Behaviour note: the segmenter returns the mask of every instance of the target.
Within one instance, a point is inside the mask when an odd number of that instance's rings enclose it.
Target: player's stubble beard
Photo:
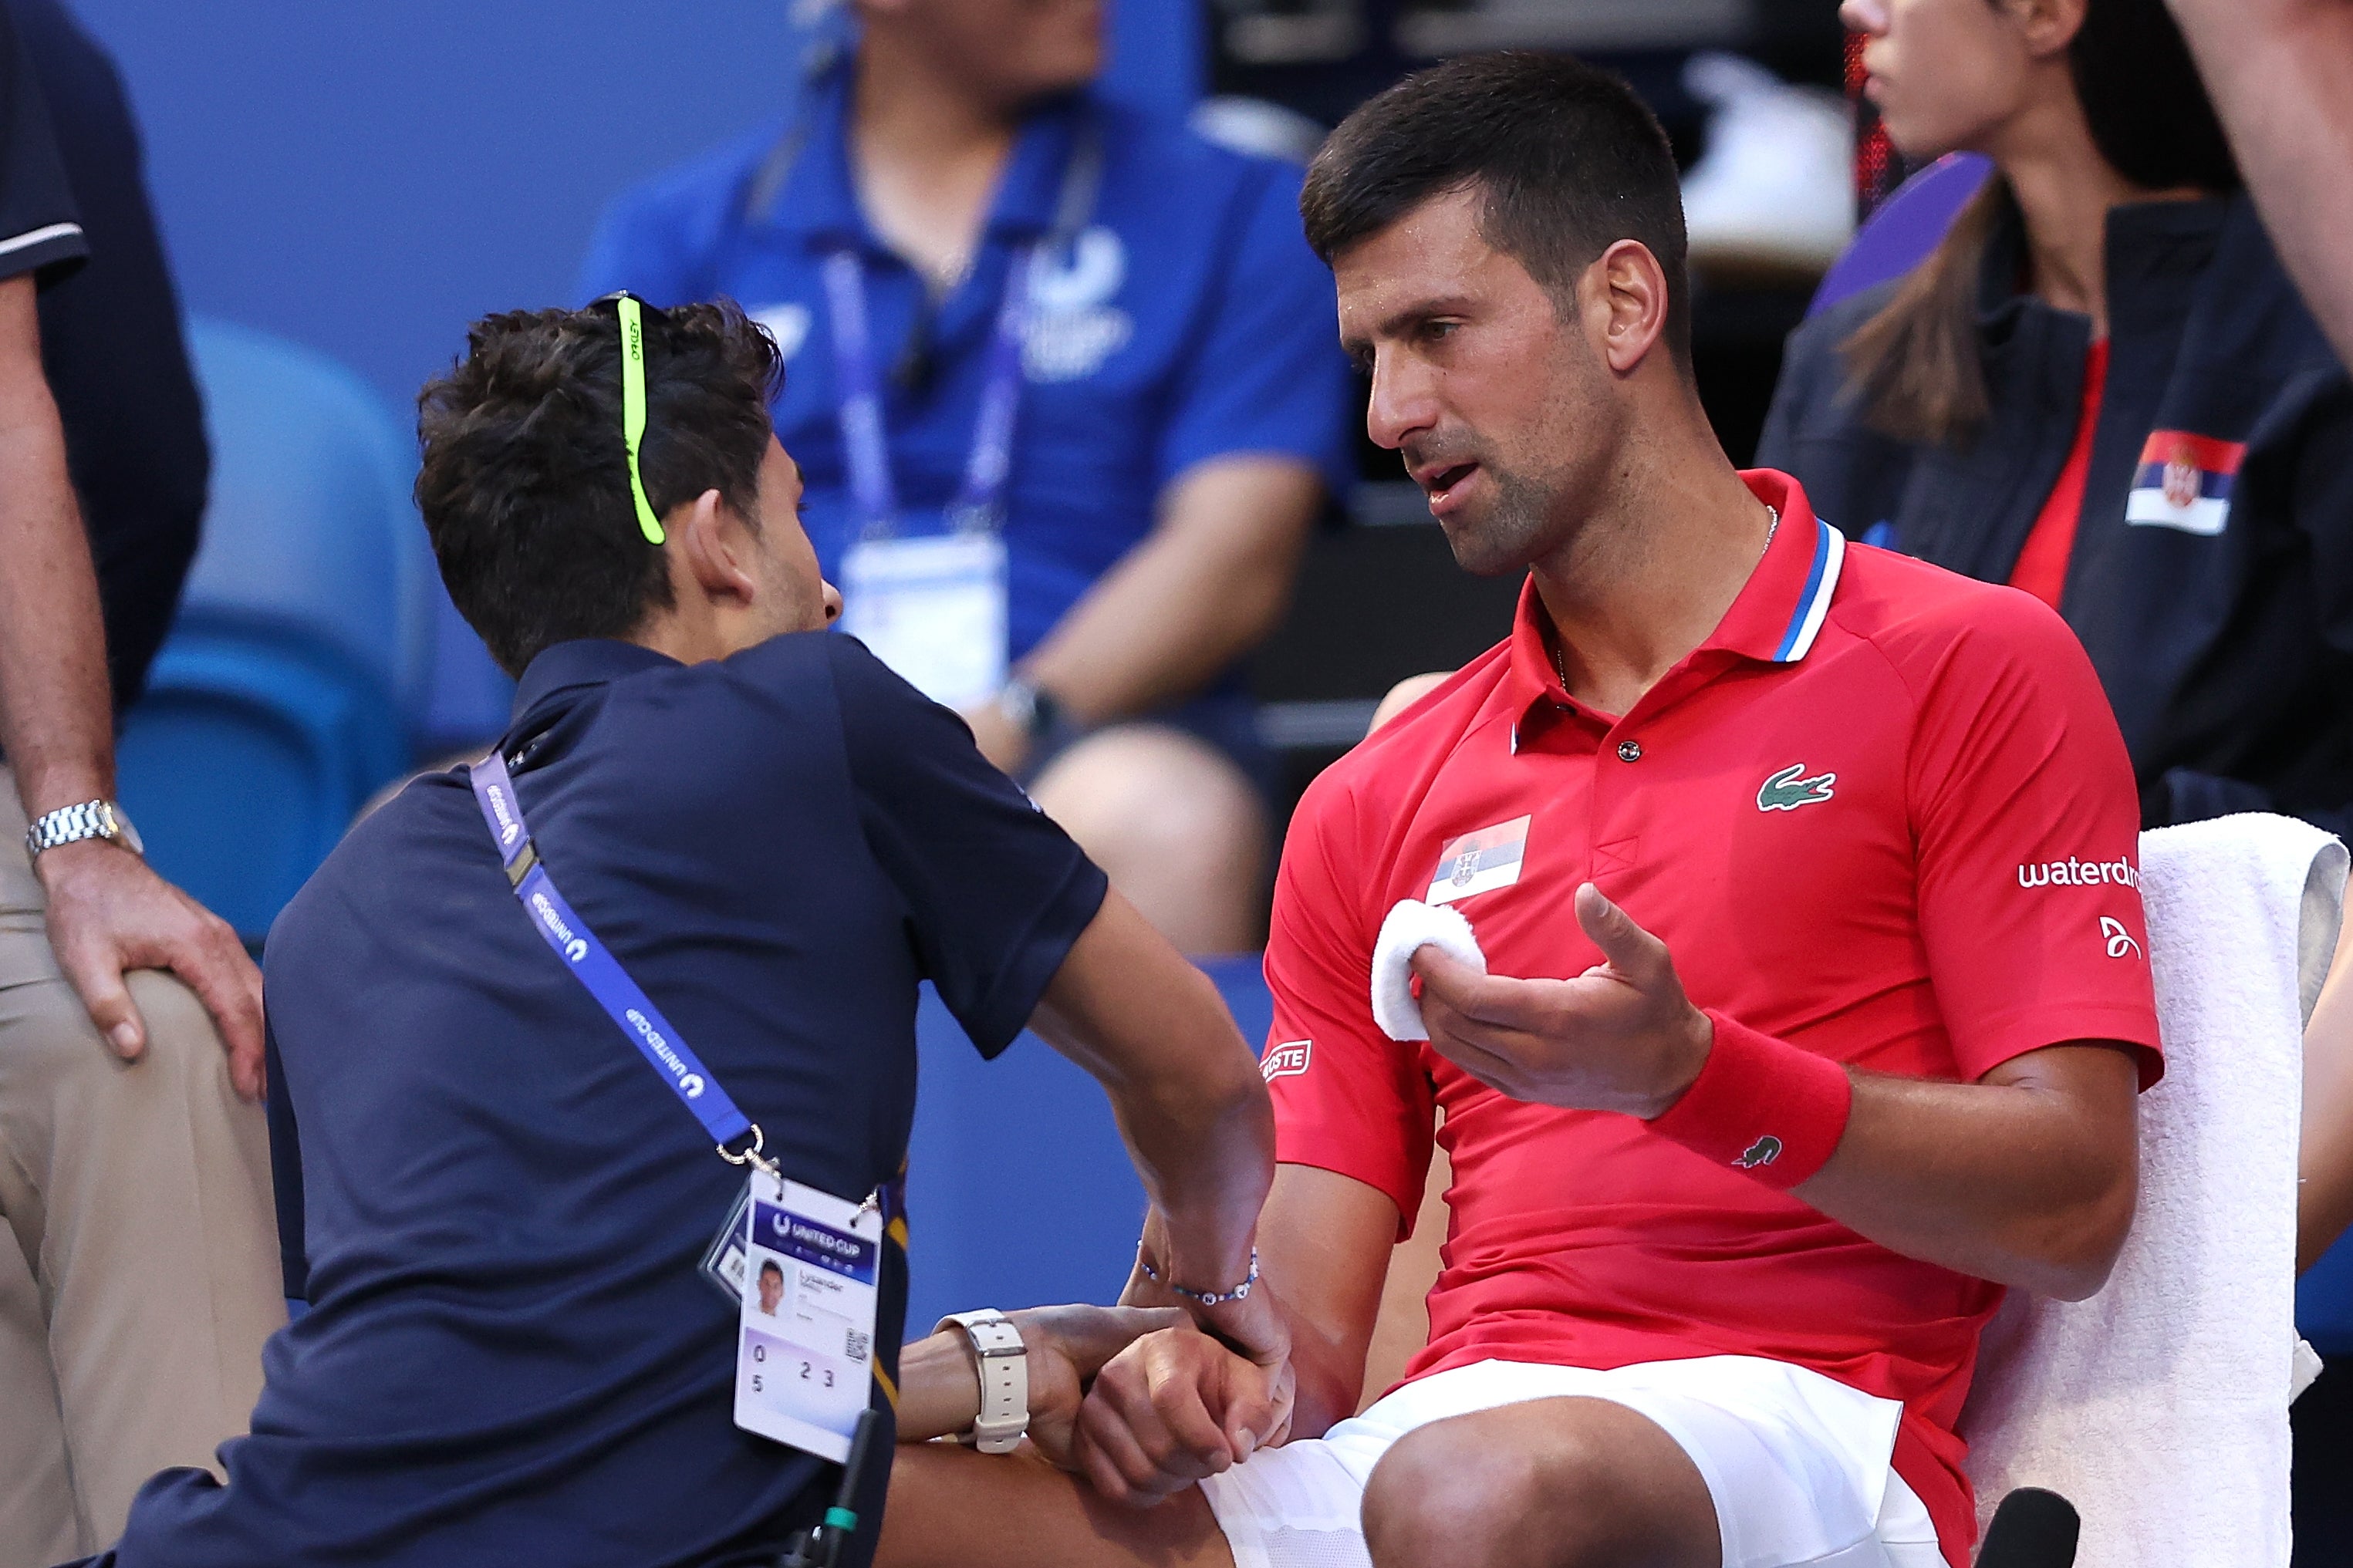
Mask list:
[[[1622,433],[1606,389],[1588,374],[1569,375],[1567,385],[1552,388],[1530,447],[1562,454],[1562,460],[1546,467],[1507,465],[1494,450],[1493,443],[1472,435],[1457,461],[1475,461],[1492,493],[1486,505],[1467,509],[1444,528],[1458,566],[1475,576],[1495,576],[1524,570],[1548,557],[1556,559],[1571,551],[1605,496]],[[1427,460],[1416,451],[1409,460]]]

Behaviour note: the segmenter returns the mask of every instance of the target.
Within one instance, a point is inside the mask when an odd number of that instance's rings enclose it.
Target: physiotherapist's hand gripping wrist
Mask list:
[[[1272,1111],[1256,1061],[1207,975],[1187,962],[1114,890],[1067,956],[1032,1021],[1039,1035],[1103,1083],[1150,1203],[1146,1244],[1164,1279],[1205,1292],[1226,1292],[1249,1274],[1259,1213],[1273,1179]],[[1177,1307],[1276,1378],[1288,1357],[1289,1337],[1271,1295],[1256,1290],[1243,1300],[1209,1306],[1167,1292],[1132,1289],[1126,1304]]]

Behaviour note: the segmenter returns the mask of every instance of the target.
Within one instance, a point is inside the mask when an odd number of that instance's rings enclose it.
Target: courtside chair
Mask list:
[[[410,500],[414,443],[371,389],[333,360],[288,341],[223,322],[196,320],[189,335],[213,446],[212,480],[202,540],[173,629],[118,742],[120,792],[160,871],[224,917],[251,946],[330,849],[369,795],[406,767],[433,678],[435,588],[428,549]]]

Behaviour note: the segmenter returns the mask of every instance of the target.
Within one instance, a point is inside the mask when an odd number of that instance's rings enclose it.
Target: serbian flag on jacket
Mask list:
[[[2127,500],[2126,516],[2128,523],[2168,527],[2203,536],[2220,535],[2226,526],[2234,479],[2245,455],[2245,446],[2181,431],[2153,430],[2144,447]]]

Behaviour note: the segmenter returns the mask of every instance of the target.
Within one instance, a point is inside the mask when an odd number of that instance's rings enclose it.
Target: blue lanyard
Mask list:
[[[731,1163],[755,1163],[774,1173],[776,1168],[761,1155],[765,1139],[680,1035],[558,892],[534,848],[503,755],[496,750],[470,768],[470,783],[513,890],[545,941],[701,1124]],[[730,1147],[749,1135],[748,1150]]]
[[[959,491],[946,512],[951,529],[995,532],[1001,527],[1023,376],[1023,357],[1034,276],[1051,249],[1070,244],[1091,216],[1102,173],[1103,155],[1098,131],[1092,122],[1082,126],[1065,170],[1054,223],[1046,238],[1021,248],[1011,258],[995,320],[984,389]],[[822,265],[838,378],[838,417],[861,539],[886,537],[898,531],[899,503],[889,455],[885,413],[866,308],[866,268],[856,246],[830,251]]]
[[[828,298],[840,397],[838,417],[862,537],[884,537],[897,531],[899,505],[888,452],[885,416],[865,309],[865,267],[854,249],[839,249],[826,257],[821,272]],[[1020,391],[1030,281],[1042,247],[1035,245],[1022,248],[1011,260],[997,318],[975,433],[959,490],[946,515],[953,529],[994,531],[1000,526]]]

